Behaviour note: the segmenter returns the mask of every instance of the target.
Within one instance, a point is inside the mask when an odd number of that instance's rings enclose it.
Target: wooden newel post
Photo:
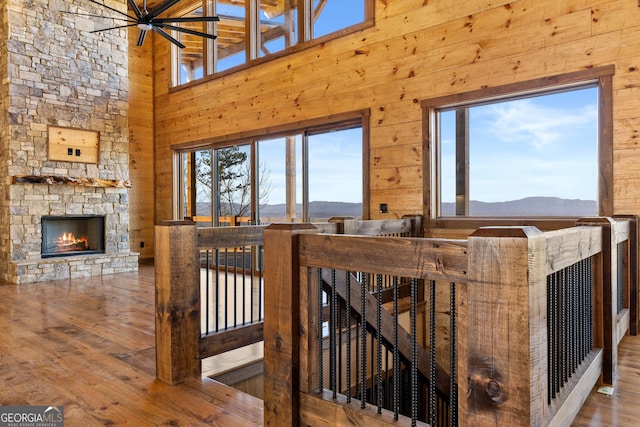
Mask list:
[[[299,352],[300,330],[299,276],[297,241],[298,234],[319,232],[316,227],[307,223],[270,224],[264,231],[264,284],[265,288],[264,305],[264,426],[295,426],[299,424],[299,412],[300,356]]]
[[[468,341],[468,370],[469,386],[467,403],[468,413],[468,425],[498,426],[523,425],[540,425],[544,419],[547,406],[547,359],[546,292],[546,243],[542,232],[534,227],[489,227],[476,230],[468,239]]]
[[[189,221],[164,221],[155,227],[155,282],[156,310],[155,314],[156,336],[156,377],[167,384],[177,384],[189,379],[199,377],[201,373],[201,364],[199,354],[200,327],[199,254],[197,247],[196,223]]]

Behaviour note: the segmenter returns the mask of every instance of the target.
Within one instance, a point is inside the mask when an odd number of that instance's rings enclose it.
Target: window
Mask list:
[[[363,119],[362,117],[331,124],[281,132],[277,135],[264,135],[233,143],[215,142],[208,147],[178,150],[177,189],[177,218],[193,218],[200,226],[258,224],[278,222],[324,221],[333,216],[363,217],[365,212],[363,200]]]
[[[605,131],[610,130],[611,67],[562,76],[435,99],[423,102],[425,118],[428,124],[428,140],[433,142],[426,149],[428,210],[426,218],[468,217],[583,216],[611,213],[611,177],[602,172],[611,171],[612,154],[610,135]]]
[[[186,46],[182,50],[174,46],[178,58],[178,77],[179,85],[202,78],[204,75],[204,55],[205,39],[201,37],[181,32],[174,32],[174,37]],[[179,23],[177,26],[200,32],[206,31],[206,27],[201,23]],[[203,10],[201,7],[183,15],[185,17],[199,17],[203,16]]]
[[[347,2],[335,0],[196,0],[187,12],[181,12],[178,16],[199,16],[206,10],[208,15],[216,15],[221,19],[215,24],[190,24],[197,26],[194,30],[214,33],[217,37],[215,41],[204,40],[196,36],[186,35],[174,31],[173,36],[180,40],[187,46],[182,49],[173,46],[174,77],[173,82],[175,86],[185,84],[209,75],[240,67],[257,60],[278,54],[298,45],[309,44],[314,40],[343,34],[350,29],[354,31],[373,19],[373,8],[374,0],[351,0]]]

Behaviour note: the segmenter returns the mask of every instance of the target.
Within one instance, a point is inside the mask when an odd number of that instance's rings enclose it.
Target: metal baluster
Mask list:
[[[591,324],[590,320],[591,316],[591,283],[589,279],[589,274],[588,270],[590,267],[589,258],[582,260],[581,266],[583,302],[582,313],[582,328],[583,332],[582,339],[582,354],[583,360],[589,353],[591,344],[590,339],[591,333],[590,335]]]
[[[572,334],[573,338],[572,347],[572,374],[575,373],[579,363],[579,336],[578,334],[579,328],[578,318],[579,320],[578,288],[579,284],[577,280],[578,278],[577,274],[578,268],[577,262],[571,266],[571,273],[572,281],[571,285],[572,305]]]
[[[435,281],[431,280],[429,283],[429,314],[430,318],[429,339],[430,350],[429,353],[429,361],[430,375],[429,386],[428,409],[428,421],[431,426],[435,425],[436,395],[436,328],[435,324],[436,320],[435,315]],[[413,340],[417,340],[417,336],[415,336]]]
[[[549,404],[556,394],[557,372],[556,358],[557,338],[556,334],[557,330],[556,321],[557,323],[557,297],[556,293],[557,281],[557,273],[554,273],[547,277],[547,304],[549,337],[548,358],[548,371],[549,379],[548,402]]]
[[[224,251],[224,305],[224,329],[227,330],[228,328],[228,309],[229,311],[228,302],[228,283],[229,279],[228,268],[228,248],[225,248]]]
[[[211,251],[206,249],[206,272],[205,287],[206,285],[205,294],[205,323],[206,327],[205,328],[205,333],[209,334],[210,328],[209,320],[210,312],[210,286],[211,286],[210,282],[211,278],[210,277],[211,273],[210,264],[210,257]]]
[[[362,330],[361,343],[361,393],[361,407],[363,410],[366,406],[366,396],[367,392],[366,385],[367,381],[366,370],[366,350],[366,338],[367,334],[366,321],[366,296],[368,292],[366,276],[365,274],[362,275],[361,298],[361,326]]]
[[[247,301],[246,292],[246,248],[244,245],[241,250],[242,264],[242,324],[247,324],[246,317],[246,303]]]
[[[457,345],[456,322],[456,286],[454,282],[450,282],[450,287],[450,378],[449,421],[449,425],[453,427],[457,426],[457,402],[458,398],[457,393]]]
[[[347,312],[346,339],[346,361],[347,359],[346,368],[347,396],[347,403],[351,403],[352,392],[351,389],[351,344],[352,346],[351,337],[351,324],[352,312],[350,294],[351,281],[350,280],[350,273],[348,270],[346,273],[346,308]]]
[[[324,375],[323,368],[323,297],[322,285],[323,281],[322,276],[322,269],[318,267],[317,272],[317,298],[318,320],[318,328],[317,332],[318,346],[318,354],[319,388],[321,393],[324,387],[323,384]]]
[[[250,257],[251,261],[250,264],[250,268],[251,272],[249,280],[250,284],[250,293],[249,297],[250,301],[250,320],[252,324],[256,320],[254,316],[255,315],[254,306],[255,301],[254,300],[254,278],[256,270],[255,261],[255,247],[251,245],[250,250]]]
[[[394,307],[393,314],[393,361],[393,402],[394,420],[398,420],[399,416],[400,394],[400,358],[398,346],[398,335],[399,331],[398,327],[399,309],[398,303],[399,297],[399,281],[397,276],[394,276],[393,281],[393,303]]]
[[[336,364],[337,366],[336,356],[337,352],[336,341],[336,332],[338,327],[337,320],[337,303],[336,280],[336,269],[331,269],[331,297],[329,303],[329,314],[330,318],[329,323],[329,344],[330,348],[329,352],[330,358],[330,389],[332,390],[334,400],[337,396],[337,383],[336,379],[337,373]]]
[[[587,353],[586,348],[586,342],[587,332],[585,327],[587,318],[586,314],[588,305],[586,299],[586,286],[587,286],[585,273],[584,268],[585,264],[585,260],[581,260],[579,264],[579,273],[580,295],[580,362],[584,361]]]
[[[416,279],[411,279],[410,291],[411,309],[410,317],[411,321],[411,364],[410,368],[411,396],[411,412],[412,426],[415,427],[417,425],[418,407],[418,386],[417,381],[418,379],[417,370],[417,291],[418,283]]]
[[[588,289],[588,299],[590,307],[589,312],[588,338],[589,346],[589,351],[593,350],[593,270],[592,259],[591,256],[588,260],[586,271],[588,276],[588,280],[589,285],[587,289]]]
[[[219,269],[220,253],[217,249],[214,251],[215,257],[215,272],[214,276],[215,280],[215,331],[218,332],[219,330],[219,317],[220,293],[219,295],[220,279]]]
[[[377,398],[378,414],[382,414],[382,394],[383,390],[382,377],[382,342],[381,335],[382,323],[381,318],[382,314],[382,288],[383,284],[382,279],[382,275],[378,274],[376,277],[377,284],[377,300],[376,307],[377,305],[376,320],[376,333],[377,355]]]
[[[257,261],[259,274],[258,281],[258,316],[259,320],[263,320],[263,315],[262,311],[263,307],[263,274],[263,246],[257,246]]]
[[[237,268],[237,248],[234,247],[232,252],[233,256],[233,272],[234,270],[233,279],[233,298],[234,302],[233,309],[233,317],[234,321],[232,326],[234,327],[238,325],[237,318],[237,311],[238,306],[237,301],[238,297],[237,286],[238,279]],[[227,266],[227,272],[229,269]]]

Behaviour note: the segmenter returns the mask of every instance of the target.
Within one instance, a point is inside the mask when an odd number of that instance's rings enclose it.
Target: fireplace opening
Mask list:
[[[41,218],[42,226],[42,236],[41,255],[43,258],[61,256],[70,256],[74,255],[104,253],[105,249],[104,242],[105,237],[104,216],[46,216]]]

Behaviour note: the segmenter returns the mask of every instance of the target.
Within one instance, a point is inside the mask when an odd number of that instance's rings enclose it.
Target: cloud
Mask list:
[[[568,106],[543,104],[530,99],[524,99],[476,108],[476,112],[481,126],[485,126],[493,136],[501,141],[511,143],[526,143],[538,150],[546,148],[550,145],[576,136],[582,131],[598,123],[597,105],[593,103],[574,108]]]

